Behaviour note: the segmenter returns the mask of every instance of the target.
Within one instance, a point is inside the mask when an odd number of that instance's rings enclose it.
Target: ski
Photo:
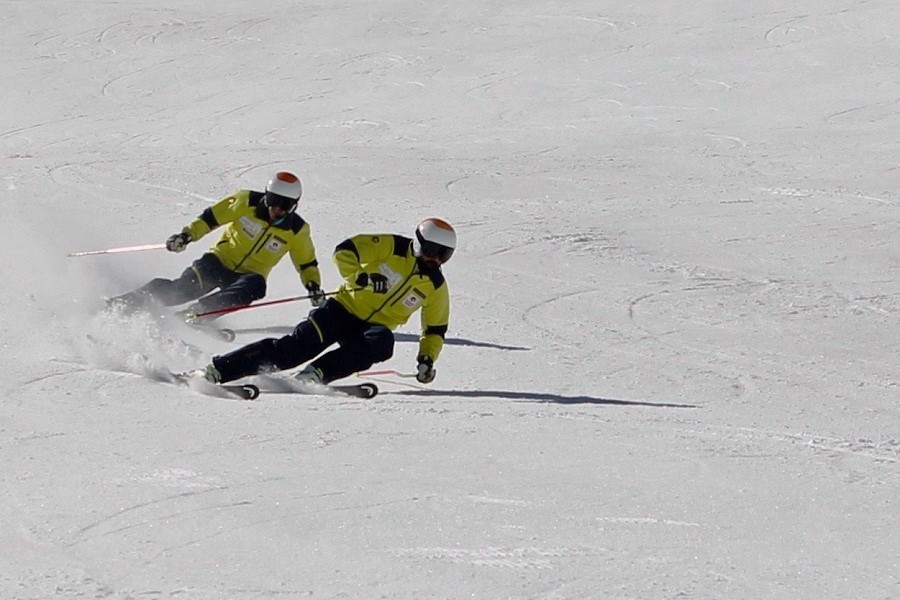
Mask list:
[[[233,329],[217,327],[212,324],[212,319],[199,318],[190,313],[180,311],[170,314],[150,297],[130,293],[119,296],[105,299],[107,309],[116,312],[125,317],[143,313],[148,315],[155,319],[163,319],[174,316],[176,321],[180,321],[190,328],[210,336],[216,339],[230,343],[236,339],[236,333]]]
[[[186,314],[181,312],[175,314],[184,318],[184,323],[190,328],[226,342],[233,342],[237,335],[233,329],[218,327],[213,324],[213,318],[199,318],[192,314]]]
[[[236,337],[236,333],[234,330],[227,328],[219,328],[207,325],[202,325],[188,321],[186,323],[190,328],[225,342],[233,342]]]
[[[258,398],[260,394],[260,391],[258,387],[252,384],[218,384],[217,387],[236,395],[245,400],[254,400]]]
[[[216,384],[202,380],[204,384],[212,389],[218,389],[239,397],[245,400],[254,400],[260,396],[260,390],[256,385],[250,384]],[[170,373],[170,382],[179,385],[190,387],[191,381],[196,380],[196,377],[190,373]]]
[[[220,384],[219,387],[246,400],[254,400],[258,398],[260,394],[260,391],[258,387],[252,384]]]
[[[375,397],[379,391],[378,387],[373,383],[364,383],[360,384],[326,385],[324,387],[349,396],[366,399],[370,399]]]
[[[260,391],[266,393],[312,395],[343,395],[356,398],[369,399],[373,398],[378,394],[379,390],[376,384],[367,382],[359,384],[319,384],[294,380],[290,378],[271,375],[259,375],[258,380],[261,385]]]

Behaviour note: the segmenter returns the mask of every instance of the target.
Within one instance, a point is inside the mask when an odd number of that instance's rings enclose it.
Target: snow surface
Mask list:
[[[4,398],[0,404],[0,598],[228,599],[900,599],[898,344],[900,303],[899,4],[894,0],[547,2],[376,0],[344,3],[186,0],[166,9],[149,0],[3,2],[0,37],[3,285],[0,291]],[[165,321],[104,314],[101,297],[126,291],[156,276],[175,276],[216,238],[209,238],[177,256],[164,251],[72,258],[70,252],[164,241],[215,199],[242,187],[259,189],[276,169],[295,170],[305,183],[300,213],[312,223],[327,288],[340,283],[329,253],[340,240],[359,232],[411,233],[421,217],[443,216],[458,228],[460,248],[445,270],[455,302],[447,344],[430,387],[388,376],[373,402],[327,396],[268,396],[254,403],[203,395],[140,376],[160,368],[191,369],[232,346]],[[305,302],[248,310],[225,318],[242,343],[288,331],[310,308]],[[381,368],[414,369],[416,319],[399,331],[396,356]],[[271,274],[269,300],[302,292],[286,261]]]

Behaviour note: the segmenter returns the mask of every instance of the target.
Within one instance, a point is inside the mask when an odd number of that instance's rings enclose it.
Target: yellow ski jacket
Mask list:
[[[421,331],[418,354],[436,361],[442,349],[449,322],[450,310],[450,292],[440,268],[421,270],[412,251],[412,239],[403,236],[387,234],[361,234],[343,241],[336,247],[333,258],[339,272],[346,281],[340,287],[334,298],[354,315],[368,322],[385,326],[392,330],[407,322],[414,312],[421,309]],[[362,273],[380,273],[388,279],[389,291],[384,294],[375,293],[370,286],[357,291],[356,278]]]
[[[218,201],[202,212],[200,216],[182,229],[195,241],[200,239],[216,228],[227,225],[215,245],[210,248],[210,252],[217,256],[227,268],[240,273],[257,273],[267,278],[272,269],[288,252],[304,286],[309,282],[322,284],[309,224],[295,213],[290,213],[274,225],[267,222],[267,210],[262,202],[264,193],[250,190],[241,190]]]

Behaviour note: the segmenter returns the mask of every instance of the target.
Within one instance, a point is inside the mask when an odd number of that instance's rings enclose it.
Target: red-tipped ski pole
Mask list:
[[[210,316],[227,314],[246,309],[273,305],[309,299],[313,297],[310,295],[303,295],[256,303],[216,309],[192,315],[192,318],[198,318]],[[324,296],[332,296],[338,293],[337,291],[324,293]],[[357,288],[356,291],[363,288]]]
[[[303,299],[307,299],[311,296],[305,295],[307,296],[299,296],[284,298],[276,300],[261,302],[253,304],[241,305],[216,309],[194,314],[192,318],[198,318],[202,317],[226,314],[246,309],[272,305],[298,301]]]
[[[384,370],[375,370],[365,371],[357,373],[357,376],[362,377],[368,377],[389,375],[404,378],[414,378],[418,376],[414,373],[404,373],[391,369]]]
[[[165,243],[157,243],[155,244],[148,244],[129,246],[120,247],[100,250],[69,253],[67,257],[74,257],[96,255],[110,254],[142,251],[163,249],[167,248]]]

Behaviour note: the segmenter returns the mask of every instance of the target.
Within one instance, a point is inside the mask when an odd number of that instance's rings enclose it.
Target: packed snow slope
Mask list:
[[[0,598],[356,599],[887,599],[900,597],[898,351],[900,302],[898,96],[900,5],[894,0],[547,2],[377,0],[347,3],[189,0],[169,9],[149,0],[4,2],[0,17],[2,224],[0,463]],[[327,289],[341,283],[329,256],[337,242],[359,232],[410,234],[424,216],[444,217],[457,227],[460,248],[444,269],[454,301],[450,330],[433,385],[380,376],[381,396],[369,401],[329,396],[269,395],[251,403],[154,381],[159,369],[190,369],[233,347],[166,319],[110,314],[102,300],[159,276],[175,277],[216,239],[210,236],[178,255],[162,251],[70,258],[71,252],[162,242],[215,200],[239,188],[260,189],[276,169],[300,174],[305,191],[298,211],[310,222]],[[307,315],[309,303],[295,302],[239,312],[222,320],[238,332],[237,344],[284,334]],[[395,356],[379,368],[408,372],[415,368],[416,318],[399,330]],[[268,300],[303,293],[286,260],[271,273]]]

